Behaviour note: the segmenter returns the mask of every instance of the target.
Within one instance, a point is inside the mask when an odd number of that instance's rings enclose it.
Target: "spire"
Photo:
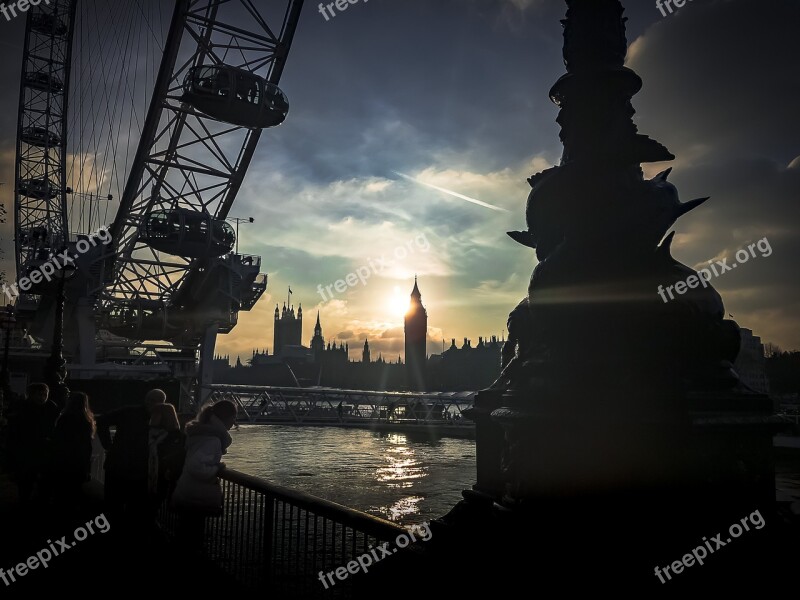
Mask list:
[[[420,293],[418,286],[417,277],[415,274],[415,280],[414,287],[411,293],[411,297],[418,300],[421,299],[421,291]]]

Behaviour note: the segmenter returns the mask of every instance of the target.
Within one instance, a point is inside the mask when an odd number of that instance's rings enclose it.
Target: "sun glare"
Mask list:
[[[393,316],[404,316],[408,310],[409,306],[409,297],[404,297],[400,291],[399,287],[395,287],[393,294],[389,299],[388,303],[390,311]]]

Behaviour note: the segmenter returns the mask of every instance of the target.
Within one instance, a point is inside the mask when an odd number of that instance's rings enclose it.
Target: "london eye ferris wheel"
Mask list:
[[[29,333],[46,344],[57,304],[65,297],[65,345],[73,363],[88,368],[102,358],[102,345],[111,338],[130,352],[149,343],[186,355],[201,350],[200,365],[209,360],[217,333],[228,333],[236,324],[238,311],[251,309],[266,288],[266,275],[260,273],[260,258],[235,253],[235,233],[226,221],[263,131],[284,122],[290,105],[279,85],[303,4],[302,0],[177,0],[167,3],[155,0],[55,0],[32,7],[27,15],[18,118],[14,221],[17,279],[26,279],[16,309]],[[58,267],[54,277],[28,277],[47,263]],[[109,234],[108,243],[97,243],[98,230]]]

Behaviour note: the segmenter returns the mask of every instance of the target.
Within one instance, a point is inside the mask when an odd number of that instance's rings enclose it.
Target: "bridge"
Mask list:
[[[464,416],[464,411],[472,407],[477,392],[398,392],[351,390],[321,387],[298,388],[294,387],[227,385],[216,384],[211,386],[210,400],[214,402],[225,399],[237,404],[244,419],[249,423],[276,423],[297,425],[355,427],[383,430],[434,430],[439,434],[472,437],[475,425]]]

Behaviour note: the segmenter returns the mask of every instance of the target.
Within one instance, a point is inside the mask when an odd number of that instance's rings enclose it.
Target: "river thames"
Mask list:
[[[461,491],[470,488],[475,482],[475,440],[443,438],[433,440],[411,434],[372,432],[368,430],[274,425],[241,425],[237,431],[232,431],[233,442],[223,459],[228,467],[262,478],[279,485],[299,490],[403,524],[419,523],[442,516],[461,499]]]
[[[447,438],[431,439],[423,435],[372,432],[368,430],[277,425],[243,425],[231,433],[234,440],[224,459],[228,467],[265,479],[272,483],[301,491],[405,525],[419,523],[443,516],[461,499],[461,491],[470,488],[475,482],[475,440]],[[791,501],[800,509],[800,451],[787,456],[781,455],[776,462],[778,500]]]

